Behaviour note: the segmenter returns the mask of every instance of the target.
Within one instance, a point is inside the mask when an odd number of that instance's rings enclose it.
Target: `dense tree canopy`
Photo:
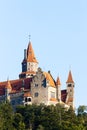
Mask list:
[[[77,108],[77,113],[70,107],[68,110],[64,108],[59,104],[55,105],[57,106],[50,105],[52,106],[46,106],[42,104],[40,105],[35,105],[23,106],[19,106],[17,107],[15,113],[9,103],[10,102],[5,102],[7,103],[1,103],[0,106],[0,130],[87,130],[87,107],[85,106],[79,106],[78,110]]]

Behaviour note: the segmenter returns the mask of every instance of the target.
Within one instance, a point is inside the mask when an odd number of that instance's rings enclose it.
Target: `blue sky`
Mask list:
[[[62,85],[61,87],[62,89],[66,88],[66,82],[69,70],[70,69],[71,69],[74,81],[75,81],[75,104],[77,108],[80,105],[87,105],[87,70],[87,1],[85,0],[72,0],[74,1],[68,0],[33,0],[0,0],[0,81],[8,80],[7,79],[8,75],[10,80],[11,79],[17,79],[19,74],[21,71],[21,63],[23,59],[23,52],[25,48],[27,48],[29,40],[29,34],[31,35],[31,39],[33,48],[34,48],[35,54],[39,62],[39,66],[44,70],[42,71],[46,71],[50,70],[55,80],[59,74]]]

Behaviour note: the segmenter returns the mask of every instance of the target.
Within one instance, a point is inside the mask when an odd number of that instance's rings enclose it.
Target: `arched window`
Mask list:
[[[28,98],[28,101],[31,102],[31,98]]]
[[[25,102],[27,102],[27,96],[25,99]]]
[[[37,91],[35,94],[35,97],[38,97],[39,93]]]

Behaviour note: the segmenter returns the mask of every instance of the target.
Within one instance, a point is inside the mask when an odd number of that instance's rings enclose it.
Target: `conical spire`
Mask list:
[[[27,61],[30,62],[34,62],[38,63],[35,56],[32,46],[31,42],[29,42],[27,50]]]
[[[57,78],[56,85],[59,86],[61,86],[60,78],[58,76]]]
[[[9,80],[8,79],[5,87],[5,88],[10,89],[12,89],[11,85]]]
[[[31,42],[29,40],[28,48],[24,50],[24,58],[22,64],[22,72],[23,73],[19,74],[19,78],[26,78],[36,74],[38,66],[38,62],[35,56],[32,46]]]
[[[74,83],[72,76],[71,69],[69,72],[68,78],[66,82],[67,83]]]

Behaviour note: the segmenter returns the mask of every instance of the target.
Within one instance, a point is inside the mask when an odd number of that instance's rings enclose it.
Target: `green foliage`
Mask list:
[[[13,111],[11,105],[10,106],[9,102],[4,103],[0,104],[0,130],[9,130],[13,129]]]
[[[25,130],[25,124],[24,123],[20,121],[19,123],[18,130]]]
[[[41,125],[39,125],[37,129],[38,130],[44,130],[44,127]]]
[[[64,108],[64,107],[59,104],[55,105],[57,106],[50,105],[52,106],[46,106],[42,104],[40,105],[36,105],[22,106],[18,106],[15,113],[13,110],[11,106],[8,102],[4,103],[0,104],[0,130],[87,130],[87,117],[86,106],[79,106],[78,110],[78,114],[76,114],[74,110],[73,110],[71,106],[68,110]]]
[[[81,105],[83,106],[79,106],[78,111],[77,110],[78,113],[78,117],[80,115],[84,115],[85,113],[86,110],[87,112],[87,106]]]
[[[23,119],[22,115],[19,113],[15,113],[14,116],[13,121],[13,125],[16,130],[20,130],[18,129],[22,126],[20,125],[24,125],[24,123],[22,123]]]

